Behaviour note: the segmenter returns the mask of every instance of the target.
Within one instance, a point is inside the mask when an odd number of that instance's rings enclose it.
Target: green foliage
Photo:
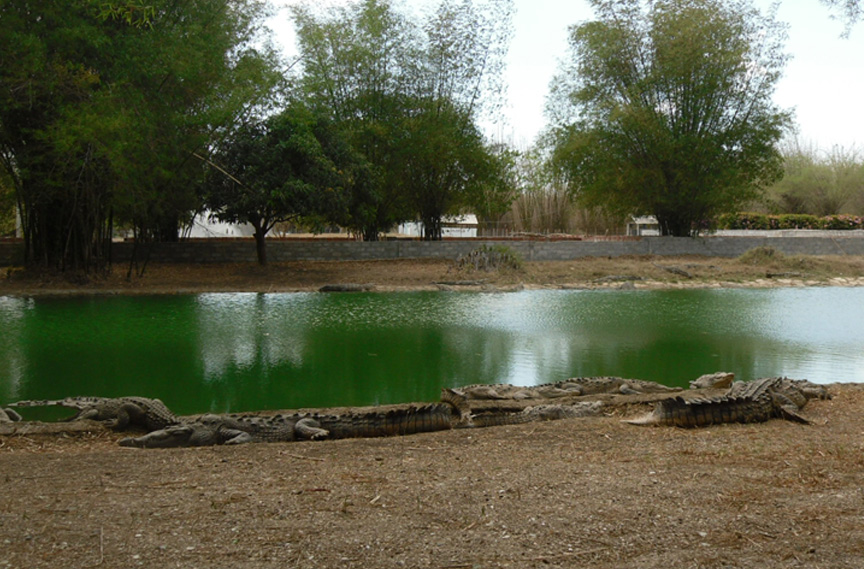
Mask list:
[[[418,213],[424,227],[424,239],[429,240],[440,240],[442,236],[442,217],[474,201],[473,195],[489,189],[494,183],[496,157],[488,152],[481,135],[468,115],[450,106],[429,101],[424,105],[419,102],[417,106],[421,110],[403,121],[402,138],[399,143],[394,173],[409,206]]]
[[[98,7],[98,13],[100,18],[104,20],[109,19],[126,23],[128,25],[136,27],[152,27],[153,20],[156,16],[156,10],[155,6],[138,2],[115,3],[107,2],[101,2]]]
[[[304,66],[303,89],[314,108],[327,111],[370,165],[366,176],[355,184],[346,217],[340,222],[371,240],[400,221],[421,217],[429,238],[440,239],[441,217],[482,201],[482,197],[499,196],[505,163],[486,147],[476,125],[478,115],[495,110],[501,87],[503,58],[509,33],[511,0],[490,0],[486,3],[442,1],[424,25],[397,10],[389,0],[367,0],[345,6],[314,10],[310,4],[293,9]]]
[[[771,211],[779,213],[807,213],[818,216],[824,216],[838,214],[864,214],[864,160],[856,148],[846,149],[836,146],[828,152],[824,153],[812,146],[802,145],[797,140],[784,148],[784,177],[768,188],[766,197],[768,206]]]
[[[819,0],[824,4],[832,9],[840,12],[840,18],[845,22],[846,26],[845,35],[849,34],[853,25],[859,22],[864,14],[860,0]]]
[[[500,245],[488,246],[484,245],[473,250],[466,254],[459,257],[456,262],[458,268],[462,269],[481,270],[489,272],[498,271],[502,269],[517,270],[521,270],[523,266],[523,261],[520,255],[507,246]]]
[[[654,214],[663,234],[688,235],[696,232],[703,222],[725,211],[733,211],[759,194],[761,188],[780,176],[781,158],[775,147],[790,122],[790,114],[776,108],[770,97],[787,58],[780,52],[785,30],[769,16],[763,17],[744,0],[665,0],[649,3],[645,12],[638,0],[593,0],[597,20],[571,28],[571,57],[555,83],[549,108],[556,126],[552,133],[553,161],[573,192],[583,203],[623,214]]]
[[[14,190],[11,184],[5,175],[0,170],[0,238],[7,237],[12,237],[15,235],[16,223],[16,207]]]
[[[855,230],[864,229],[864,217],[848,215],[835,215],[820,217],[807,214],[787,214],[773,215],[758,213],[737,213],[721,215],[718,219],[717,229],[744,230],[769,230],[792,229],[829,230]]]
[[[251,47],[267,5],[262,0],[221,0],[210,2],[174,2],[169,0],[110,2],[91,0],[0,0],[0,51],[5,55],[0,71],[0,157],[22,207],[22,220],[29,262],[60,268],[89,269],[107,261],[113,221],[133,224],[139,237],[176,239],[179,220],[198,206],[194,188],[204,169],[194,155],[210,144],[221,130],[258,106],[277,81],[273,53]]]
[[[205,187],[205,202],[216,218],[223,222],[251,224],[254,228],[259,264],[266,264],[265,236],[277,223],[290,221],[302,216],[324,216],[338,218],[344,206],[346,188],[350,187],[356,170],[364,166],[327,118],[312,112],[300,103],[293,103],[280,113],[262,122],[242,126],[223,144],[210,161],[211,166]]]
[[[519,169],[520,153],[507,147],[504,143],[486,147],[488,166],[488,174],[480,178],[480,183],[472,187],[472,192],[468,197],[470,211],[474,212],[478,219],[481,234],[488,228],[496,227],[509,210],[519,194],[520,176]]]

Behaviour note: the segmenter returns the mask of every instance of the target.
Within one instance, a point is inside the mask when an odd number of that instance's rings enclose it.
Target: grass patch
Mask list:
[[[750,250],[741,255],[737,260],[742,264],[778,271],[785,271],[811,273],[821,268],[825,264],[825,269],[830,271],[829,265],[818,257],[798,255],[787,255],[769,246],[762,246]]]
[[[468,253],[459,257],[456,262],[457,266],[460,270],[466,269],[470,270],[491,272],[503,269],[512,270],[522,270],[523,266],[523,261],[521,256],[510,248],[502,245],[486,246],[485,245],[471,251]]]
[[[773,263],[784,260],[785,256],[783,253],[770,246],[760,246],[747,251],[738,257],[738,261],[744,264],[753,265],[764,265]]]

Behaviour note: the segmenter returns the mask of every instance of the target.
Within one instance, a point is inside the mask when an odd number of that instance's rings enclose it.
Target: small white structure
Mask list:
[[[224,223],[215,219],[211,219],[211,212],[207,211],[198,214],[194,217],[191,225],[188,229],[188,233],[183,233],[190,238],[229,238],[233,237],[237,238],[250,237],[254,236],[254,228],[249,224],[238,224]]]
[[[655,236],[660,235],[660,231],[659,224],[655,216],[640,216],[638,217],[631,217],[630,221],[627,223],[626,232],[626,236]]]
[[[445,216],[442,220],[442,237],[470,238],[477,237],[479,223],[476,215],[472,214],[463,214],[465,215]],[[400,224],[397,229],[398,234],[414,237],[422,237],[423,233],[423,224],[419,221],[413,221]]]

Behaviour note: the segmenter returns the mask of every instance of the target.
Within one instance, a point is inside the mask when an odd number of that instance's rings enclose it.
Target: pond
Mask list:
[[[436,400],[441,388],[476,383],[538,384],[579,376],[611,375],[647,379],[680,386],[706,372],[733,371],[741,380],[780,374],[820,382],[864,382],[864,288],[794,288],[759,290],[598,291],[541,290],[512,293],[293,293],[283,294],[231,293],[166,296],[0,297],[0,402],[74,395],[138,395],[161,398],[178,413],[377,404]]]

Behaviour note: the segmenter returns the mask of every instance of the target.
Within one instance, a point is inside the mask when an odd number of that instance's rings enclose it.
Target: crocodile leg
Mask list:
[[[799,413],[800,407],[793,400],[781,393],[772,393],[773,400],[782,417],[785,419],[804,424],[811,424],[811,422]]]
[[[14,410],[10,408],[0,408],[0,423],[11,422],[17,422],[22,420],[22,417]]]
[[[318,440],[326,438],[330,435],[328,430],[321,428],[320,423],[310,418],[303,418],[296,423],[294,427],[295,434],[298,439]]]
[[[251,442],[253,438],[249,433],[241,430],[223,428],[219,430],[220,439],[224,439],[224,444],[228,445],[243,444]]]
[[[98,409],[94,408],[90,408],[81,411],[69,418],[64,420],[69,422],[79,420],[91,420],[98,421],[100,413]]]

